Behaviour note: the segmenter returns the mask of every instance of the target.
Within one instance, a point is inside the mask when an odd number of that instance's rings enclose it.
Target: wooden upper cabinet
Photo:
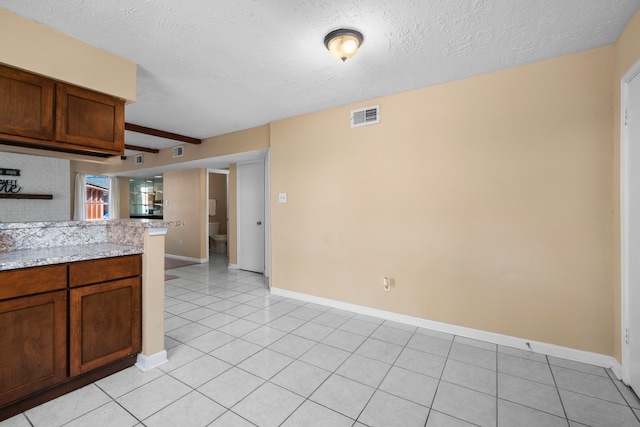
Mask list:
[[[13,68],[0,65],[0,137],[1,143],[30,146],[52,150],[78,152],[101,155],[124,155],[124,101],[118,98],[60,82]]]
[[[62,142],[122,154],[124,147],[124,102],[116,98],[74,86],[58,83],[56,87],[56,116],[55,141]]]
[[[51,140],[53,136],[54,93],[55,83],[49,79],[12,68],[0,66],[0,136],[6,135],[47,140]]]

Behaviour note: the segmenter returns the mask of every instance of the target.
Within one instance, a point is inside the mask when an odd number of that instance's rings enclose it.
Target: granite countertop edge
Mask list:
[[[184,225],[182,220],[164,220],[142,219],[114,219],[112,220],[97,220],[75,221],[22,222],[10,222],[4,223],[0,222],[0,230],[28,229],[37,228],[74,227],[88,227],[99,226],[116,225],[140,228],[162,228],[180,226]]]
[[[80,261],[113,257],[139,254],[143,253],[143,247],[108,243],[96,243],[92,244],[61,246],[33,249],[27,249],[5,252],[0,252],[0,271],[10,270]]]

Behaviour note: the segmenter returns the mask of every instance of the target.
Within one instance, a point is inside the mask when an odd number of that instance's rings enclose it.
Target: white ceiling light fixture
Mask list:
[[[343,62],[354,56],[358,49],[363,44],[363,34],[357,31],[350,29],[339,29],[332,31],[325,36],[324,43],[326,47],[333,56],[343,61]]]

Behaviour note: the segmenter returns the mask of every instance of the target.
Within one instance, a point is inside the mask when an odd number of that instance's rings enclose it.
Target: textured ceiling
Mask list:
[[[138,101],[126,107],[126,121],[198,138],[204,138],[264,124],[279,119],[463,78],[549,58],[612,44],[640,6],[640,0],[370,0],[364,1],[338,0],[172,0],[0,0],[0,6],[138,63]],[[364,43],[355,57],[342,64],[325,50],[323,39],[328,32],[341,27],[355,28],[364,34]],[[127,133],[127,144],[163,147],[178,143],[156,142]]]

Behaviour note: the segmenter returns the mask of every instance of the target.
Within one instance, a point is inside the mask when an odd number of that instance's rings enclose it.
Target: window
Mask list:
[[[86,175],[86,220],[107,219],[109,216],[109,178],[106,176],[102,176]]]

